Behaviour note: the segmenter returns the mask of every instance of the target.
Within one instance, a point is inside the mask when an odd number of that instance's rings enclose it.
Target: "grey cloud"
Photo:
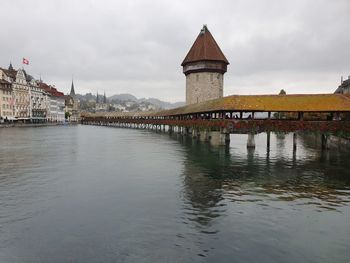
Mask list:
[[[275,93],[277,89],[285,88],[299,93],[316,92],[332,92],[338,84],[340,74],[350,74],[350,53],[349,49],[350,39],[348,33],[350,2],[345,0],[331,1],[320,0],[278,1],[269,0],[263,1],[204,0],[200,1],[167,1],[163,0],[99,1],[68,0],[54,1],[36,0],[30,1],[4,0],[1,7],[2,13],[0,19],[2,30],[0,46],[0,66],[6,66],[10,60],[19,68],[22,56],[29,57],[31,64],[27,70],[38,78],[40,72],[47,82],[52,83],[65,92],[69,91],[71,76],[74,72],[77,92],[93,92],[105,90],[109,94],[124,92],[130,92],[137,96],[154,97],[171,101],[184,100],[185,82],[180,64],[198,34],[202,24],[206,23],[230,62],[225,81],[225,93]],[[290,84],[297,83],[299,87]]]

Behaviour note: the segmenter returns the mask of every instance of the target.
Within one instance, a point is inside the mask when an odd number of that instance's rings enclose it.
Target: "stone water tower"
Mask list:
[[[224,74],[227,70],[228,61],[208,29],[206,25],[204,25],[194,43],[182,63],[183,68],[183,72],[186,76],[186,105],[223,97],[223,88]]]

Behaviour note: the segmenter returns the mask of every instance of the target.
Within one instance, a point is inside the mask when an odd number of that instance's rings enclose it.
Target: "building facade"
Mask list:
[[[26,75],[26,74],[23,69],[20,69],[16,71],[16,76],[13,82],[12,81],[13,94],[15,99],[14,108],[14,118],[18,121],[25,122],[29,122],[30,120],[31,113],[30,108],[30,88],[27,82]]]
[[[74,83],[72,79],[70,94],[65,96],[65,111],[67,115],[69,121],[75,122],[79,121],[80,117],[80,113],[79,110],[80,106],[80,102],[75,93]]]
[[[11,63],[8,69],[0,68],[0,120],[4,120],[18,122],[30,122],[34,123],[43,122],[65,122],[65,101],[64,94],[58,91],[55,87],[33,78],[22,69],[14,70]]]
[[[46,104],[45,102],[46,108],[46,118],[48,122],[64,122],[65,120],[65,98],[63,93],[58,91],[57,90],[56,88],[45,83],[41,82],[39,84],[39,88],[43,90],[47,95]]]
[[[13,119],[13,94],[11,84],[8,80],[0,79],[0,123],[5,122],[12,121]]]
[[[65,122],[65,103],[64,94],[62,93],[60,94],[51,94],[50,99],[50,110],[49,121],[52,122],[58,122],[60,123]]]
[[[98,92],[96,98],[96,102],[95,111],[98,112],[104,112],[108,111],[109,107],[107,100],[106,94],[105,92],[102,98],[98,95]]]
[[[337,89],[335,92],[335,93],[346,94],[350,94],[350,76],[348,76],[348,79],[344,81],[343,80],[342,78],[341,83],[341,84]]]
[[[39,87],[39,82],[33,79],[29,82],[30,92],[30,116],[31,122],[35,123],[39,123],[46,122],[47,120],[47,113],[48,97],[48,93]]]
[[[223,97],[224,74],[227,70],[228,61],[208,29],[206,25],[204,25],[195,41],[182,63],[183,71],[186,77],[186,104],[192,104]]]

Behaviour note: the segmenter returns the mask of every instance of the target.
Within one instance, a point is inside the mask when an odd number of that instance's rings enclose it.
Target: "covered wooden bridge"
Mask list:
[[[229,142],[229,133],[242,133],[249,134],[247,147],[254,147],[254,134],[264,132],[268,133],[268,147],[269,143],[270,132],[294,132],[294,147],[296,147],[296,132],[314,132],[322,135],[323,146],[327,148],[328,143],[327,139],[329,135],[347,136],[350,132],[350,96],[342,94],[297,94],[295,95],[235,95],[172,109],[153,112],[114,112],[82,113],[81,120],[83,124],[101,125],[123,127],[152,129],[173,132],[178,132],[204,141],[209,140],[215,144],[224,144]]]

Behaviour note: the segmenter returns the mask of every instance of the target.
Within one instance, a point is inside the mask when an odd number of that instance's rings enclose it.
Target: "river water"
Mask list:
[[[256,137],[256,150],[246,151],[246,135],[231,135],[231,147],[215,147],[185,138],[141,130],[87,126],[57,127],[0,129],[0,262],[213,262],[350,262],[350,150],[333,149],[328,152],[321,152],[317,139],[298,137],[298,150],[293,156],[291,135],[271,135],[271,151],[266,153],[266,135],[262,134]]]

